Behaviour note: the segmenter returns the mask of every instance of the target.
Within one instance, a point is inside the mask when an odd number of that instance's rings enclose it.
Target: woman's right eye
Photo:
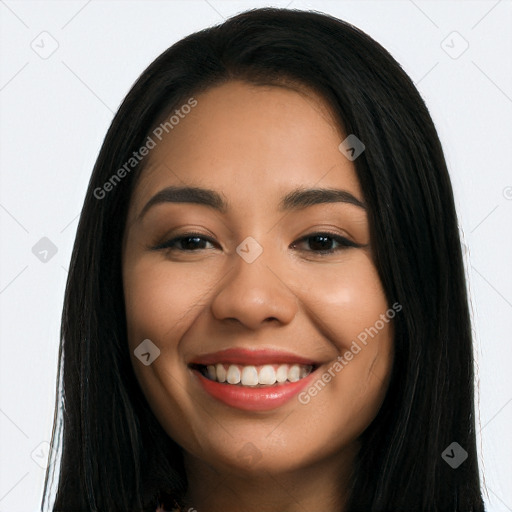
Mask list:
[[[214,242],[208,238],[196,233],[191,233],[176,237],[154,247],[152,248],[155,250],[164,250],[164,249],[173,251],[175,250],[185,252],[193,252],[199,249],[205,249],[204,243],[214,244]]]

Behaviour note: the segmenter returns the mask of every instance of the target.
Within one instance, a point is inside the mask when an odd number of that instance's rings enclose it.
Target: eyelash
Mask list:
[[[363,246],[337,234],[324,231],[309,234],[302,237],[296,242],[291,243],[293,247],[299,242],[303,242],[315,237],[327,237],[332,239],[341,245],[337,248],[333,249],[316,251],[312,250],[305,252],[312,252],[321,256],[329,255],[348,248],[354,247],[359,248]],[[197,252],[198,249],[187,250],[174,247],[178,242],[190,238],[198,238],[215,245],[215,242],[209,238],[199,233],[186,233],[151,248],[154,250],[162,250],[186,252]]]

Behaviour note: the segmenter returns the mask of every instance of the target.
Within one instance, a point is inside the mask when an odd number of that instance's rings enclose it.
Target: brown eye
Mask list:
[[[301,243],[306,243],[309,245],[309,249],[304,249],[308,252],[312,252],[320,254],[331,254],[341,250],[344,250],[351,247],[362,247],[362,246],[346,238],[336,234],[324,232],[320,233],[313,233],[301,238],[298,242]],[[295,248],[297,245],[297,241],[291,245]],[[332,248],[333,244],[338,244],[338,247]]]
[[[206,249],[205,244],[209,243],[213,245],[214,242],[208,238],[196,233],[191,233],[176,237],[152,248],[155,250],[163,250],[161,249],[176,250],[186,252],[192,252],[197,250]]]

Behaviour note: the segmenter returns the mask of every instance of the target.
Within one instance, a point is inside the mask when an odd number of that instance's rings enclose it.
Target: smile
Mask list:
[[[188,365],[199,381],[202,389],[211,397],[229,406],[250,411],[260,411],[274,409],[283,405],[304,388],[311,379],[313,373],[319,365],[314,362],[298,356],[272,351],[251,351],[243,349],[229,349],[224,351],[197,358]]]

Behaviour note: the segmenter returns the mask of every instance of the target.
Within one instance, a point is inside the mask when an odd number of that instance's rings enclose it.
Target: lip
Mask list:
[[[190,361],[188,365],[196,364],[205,366],[218,363],[237,364],[246,366],[251,365],[255,366],[269,364],[292,364],[311,365],[315,367],[320,364],[316,361],[305,358],[292,353],[271,349],[264,349],[252,350],[240,348],[231,348],[219,351],[199,356]]]
[[[197,377],[204,391],[213,398],[231,407],[247,411],[269,411],[280,407],[287,403],[303,389],[311,383],[316,373],[316,370],[311,372],[309,375],[296,382],[288,382],[260,388],[254,388],[217,382],[213,381],[202,375],[198,369],[191,369],[192,373]]]

